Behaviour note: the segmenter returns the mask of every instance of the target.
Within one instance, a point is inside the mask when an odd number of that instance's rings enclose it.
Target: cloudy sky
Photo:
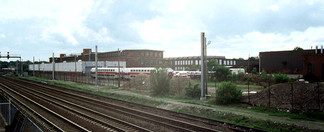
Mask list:
[[[129,49],[147,49],[164,50],[164,57],[195,56],[200,55],[200,33],[205,31],[207,39],[212,42],[208,47],[208,55],[217,55],[229,58],[247,58],[249,54],[256,57],[260,51],[290,50],[297,46],[307,49],[324,43],[324,2],[313,0],[267,0],[231,0],[135,0],[22,0],[0,0],[0,50],[3,56],[8,51],[12,54],[20,54],[24,60],[32,60],[33,55],[37,59],[48,60],[53,51],[57,57],[60,53],[81,53],[83,48],[93,48],[98,44],[99,52]]]

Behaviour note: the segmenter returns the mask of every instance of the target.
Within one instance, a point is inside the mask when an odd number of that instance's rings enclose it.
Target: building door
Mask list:
[[[307,74],[312,74],[312,63],[308,63],[307,68]]]

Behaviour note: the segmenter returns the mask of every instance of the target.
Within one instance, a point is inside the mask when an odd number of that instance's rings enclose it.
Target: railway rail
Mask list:
[[[149,130],[158,131],[228,131],[263,131],[260,130],[232,124],[222,122],[174,112],[169,111],[126,102],[118,100],[91,95],[51,86],[25,80],[10,78],[6,78],[6,79],[5,84],[15,88],[14,89],[27,95],[32,98],[33,97],[37,100],[43,100],[55,105],[55,106],[66,109],[71,112],[86,119],[90,120],[99,119],[96,121],[91,121],[95,124],[99,124],[103,128],[113,128],[110,130],[121,131],[151,131]],[[108,119],[110,120],[121,120],[116,118],[121,118],[126,125],[126,122],[133,122],[127,127],[121,127],[124,129],[117,129],[112,126],[105,125]],[[120,122],[118,123],[108,123],[111,124],[122,126]],[[149,129],[139,130],[144,127]],[[5,79],[1,76],[1,80]],[[128,127],[130,126],[135,128]]]

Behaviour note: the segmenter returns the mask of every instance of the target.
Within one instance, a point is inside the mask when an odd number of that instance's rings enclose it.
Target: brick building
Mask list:
[[[288,51],[275,51],[263,52],[259,52],[260,65],[260,69],[263,70],[264,70],[269,73],[277,73],[296,74],[302,74],[303,72],[304,64],[304,60],[303,55],[305,54],[309,54],[314,52],[314,50],[292,50]]]
[[[121,50],[120,52],[116,51],[104,52],[98,52],[98,61],[125,61],[126,63],[126,67],[153,67],[157,65],[158,64],[162,63],[163,59],[163,51],[161,50],[148,50],[145,49],[141,50]],[[67,54],[60,54],[60,57],[54,57],[55,62],[62,62],[64,61],[69,62],[73,62],[81,60],[84,61],[95,61],[95,53],[90,50],[92,49],[83,49],[83,52],[80,54],[72,54],[68,56],[65,55]],[[52,62],[52,58],[53,57],[49,58],[49,61]]]
[[[303,57],[304,60],[303,65],[304,63],[303,74],[305,79],[315,81],[324,80],[324,54],[322,49],[321,52],[314,53],[304,54]]]
[[[190,56],[186,57],[174,57],[164,58],[164,60],[168,65],[169,63],[169,67],[175,70],[183,70],[187,68],[191,68],[193,66],[198,69],[201,64],[201,60],[200,56]],[[258,67],[258,60],[254,61],[243,60],[233,59],[226,59],[225,56],[207,56],[207,61],[214,59],[218,64],[228,66],[226,67],[241,68],[245,68],[249,66],[250,67],[246,69],[251,69],[254,67]]]

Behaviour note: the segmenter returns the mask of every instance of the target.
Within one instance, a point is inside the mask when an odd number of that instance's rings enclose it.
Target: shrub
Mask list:
[[[252,74],[258,74],[258,72],[256,68],[257,67],[253,67],[253,69],[251,71]]]
[[[277,85],[277,83],[282,83],[289,82],[290,79],[289,78],[286,74],[275,74],[274,77],[274,81]]]
[[[153,90],[153,96],[163,96],[168,94],[170,90],[170,78],[168,77],[167,70],[164,68],[157,68],[157,70],[156,71],[152,71],[151,74],[150,78],[151,82],[151,86]]]
[[[219,104],[230,104],[239,102],[242,95],[242,94],[241,90],[237,88],[237,87],[234,83],[230,82],[221,82],[219,85],[219,86],[216,91],[216,103]]]
[[[190,81],[189,81],[187,85],[185,87],[186,92],[186,96],[193,98],[199,98],[201,94],[201,87],[200,89],[199,84],[192,85]]]

